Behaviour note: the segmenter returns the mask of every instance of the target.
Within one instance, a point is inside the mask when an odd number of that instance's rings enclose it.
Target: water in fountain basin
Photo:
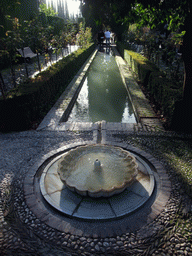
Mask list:
[[[95,122],[105,120],[108,122],[137,123],[133,112],[133,109],[126,90],[121,78],[119,70],[114,57],[112,54],[108,54],[104,52],[98,52],[98,53],[91,66],[87,76],[78,97],[76,102],[68,119],[69,122]]]
[[[109,196],[115,193],[119,193],[129,186],[135,179],[138,173],[136,159],[129,153],[120,148],[116,147],[111,147],[104,145],[88,145],[74,149],[63,155],[59,161],[58,168],[58,172],[61,179],[68,188],[77,191],[82,195],[86,195],[88,191],[88,194],[92,193],[92,196]]]

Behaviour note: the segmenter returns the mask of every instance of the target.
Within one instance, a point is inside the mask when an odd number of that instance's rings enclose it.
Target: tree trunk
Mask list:
[[[185,30],[186,32],[183,39],[182,54],[183,59],[184,63],[184,72],[185,72],[184,76],[183,93],[183,97],[182,101],[176,103],[172,123],[172,128],[176,130],[192,133],[192,4],[189,0],[189,10],[188,15],[185,22]]]
[[[2,95],[4,100],[6,100],[6,98],[4,88],[5,87],[4,84],[3,78],[0,72],[0,87]]]
[[[183,58],[185,70],[185,76],[183,88],[183,100],[188,102],[189,104],[192,98],[192,4],[190,0],[189,7],[188,17],[186,18],[185,25],[186,34],[184,35],[183,42],[183,50],[182,55],[183,53]]]
[[[39,57],[39,53],[36,49],[37,59],[39,71],[40,73],[41,71],[41,67]]]
[[[24,63],[26,72],[27,78],[29,77],[27,65],[25,57],[24,47],[21,48],[23,55]]]

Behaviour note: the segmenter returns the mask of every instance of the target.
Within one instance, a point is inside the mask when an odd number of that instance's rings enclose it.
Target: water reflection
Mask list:
[[[79,94],[78,98],[70,115],[68,121],[94,122],[104,120],[108,122],[114,122],[135,123],[136,121],[133,113],[133,109],[127,94],[127,92],[122,81],[117,64],[110,48],[104,48],[103,52],[99,51],[91,66],[82,88]]]

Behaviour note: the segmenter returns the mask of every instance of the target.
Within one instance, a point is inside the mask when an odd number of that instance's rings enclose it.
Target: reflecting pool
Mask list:
[[[132,105],[130,101],[125,87],[122,81],[120,73],[114,57],[111,51],[105,50],[102,52],[98,52],[90,68],[78,97],[69,117],[67,122],[95,122],[103,120],[110,122],[136,123],[136,120],[133,111]]]

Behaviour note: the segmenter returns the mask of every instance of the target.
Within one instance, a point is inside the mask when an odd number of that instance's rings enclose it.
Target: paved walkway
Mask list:
[[[0,214],[0,249],[1,255],[49,255],[144,255],[192,255],[191,236],[191,224],[192,219],[191,208],[192,202],[170,164],[165,152],[161,149],[162,145],[167,145],[170,141],[183,146],[191,141],[192,137],[164,131],[156,116],[151,116],[152,112],[139,88],[131,76],[129,71],[126,78],[126,85],[131,84],[132,100],[137,108],[138,118],[142,121],[138,124],[117,124],[104,122],[93,124],[71,123],[60,122],[62,114],[59,107],[65,96],[61,96],[59,104],[57,103],[41,124],[38,130],[6,134],[0,134],[0,146],[1,150],[0,167],[0,187],[1,191]],[[42,163],[59,150],[66,148],[70,145],[78,145],[99,142],[104,143],[124,145],[124,147],[134,147],[150,154],[153,158],[158,159],[157,164],[162,165],[167,174],[167,182],[171,181],[170,197],[165,200],[166,204],[162,211],[157,211],[151,221],[134,231],[127,229],[125,220],[121,220],[115,224],[109,236],[105,222],[98,224],[103,227],[102,236],[88,236],[89,226],[84,227],[79,225],[76,233],[72,234],[71,227],[77,229],[73,221],[65,227],[65,233],[53,227],[54,223],[48,224],[49,220],[42,210],[40,218],[31,211],[33,200],[30,207],[25,199],[35,192],[33,187],[26,189],[26,179],[31,180],[31,170],[37,170]],[[123,72],[127,69],[125,63],[120,64]],[[139,221],[135,220],[135,226],[139,226]],[[41,204],[41,198],[34,202]],[[80,72],[75,80],[80,79]],[[69,85],[69,93],[71,91],[72,85]]]

